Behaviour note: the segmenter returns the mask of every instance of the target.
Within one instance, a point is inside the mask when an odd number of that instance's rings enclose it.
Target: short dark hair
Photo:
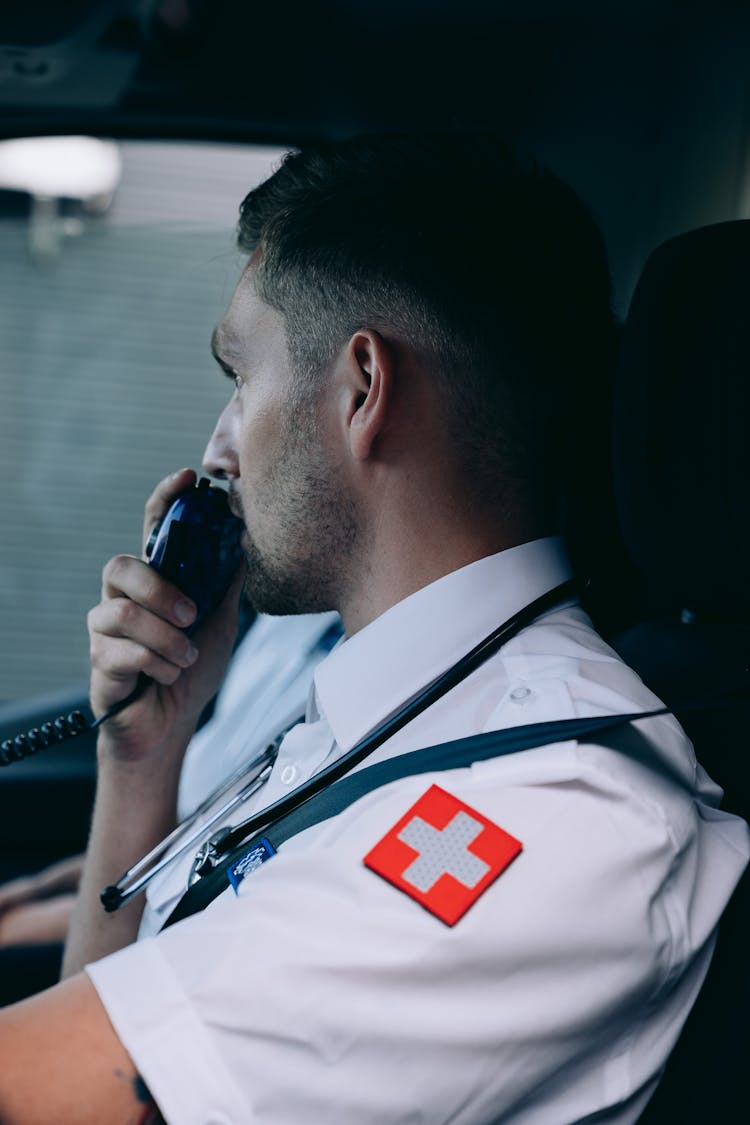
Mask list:
[[[314,145],[288,155],[270,179],[248,194],[241,207],[238,244],[249,253],[263,246],[255,281],[260,297],[285,315],[291,362],[312,382],[356,330],[367,326],[406,341],[426,362],[440,385],[448,425],[465,472],[480,503],[507,503],[509,484],[535,502],[549,503],[549,485],[582,414],[590,419],[593,406],[611,380],[613,337],[609,273],[601,235],[589,212],[570,187],[550,173],[514,156],[495,134],[376,135]]]

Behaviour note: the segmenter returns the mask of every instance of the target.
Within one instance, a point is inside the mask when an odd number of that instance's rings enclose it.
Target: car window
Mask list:
[[[0,498],[0,702],[85,683],[88,672],[87,610],[98,600],[101,567],[114,552],[139,552],[143,501],[158,479],[185,464],[198,468],[213,418],[225,402],[229,390],[209,354],[209,334],[231,293],[243,260],[233,244],[238,205],[246,191],[265,177],[284,150],[255,146],[138,143],[100,144],[99,155],[110,163],[111,191],[92,172],[90,189],[63,176],[65,162],[81,165],[81,151],[58,139],[36,141],[40,159],[23,171],[31,190],[22,190],[23,176],[9,169],[3,144],[0,149],[0,277],[0,369],[2,380],[0,462],[4,484]]]

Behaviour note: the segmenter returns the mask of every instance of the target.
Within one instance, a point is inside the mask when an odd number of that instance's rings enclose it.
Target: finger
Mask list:
[[[92,644],[92,665],[91,700],[97,699],[108,706],[122,698],[134,687],[140,673],[144,673],[156,682],[164,686],[172,686],[184,670],[181,666],[174,664],[137,642],[122,638],[109,638],[106,644],[96,642]]]
[[[25,876],[14,879],[0,887],[0,912],[35,898],[35,881],[33,877]]]
[[[103,569],[101,606],[111,599],[125,598],[180,628],[185,628],[193,622],[197,611],[195,604],[174,585],[161,576],[154,568],[133,556],[119,555],[110,560]]]
[[[160,481],[148,499],[145,506],[142,543],[144,552],[148,540],[155,525],[162,520],[174,500],[187,489],[195,485],[197,478],[195,471],[189,468],[183,468]]]
[[[98,660],[97,667],[103,667],[101,660],[105,661],[108,671],[110,658],[104,654],[113,647],[112,642],[118,640],[130,640],[147,652],[181,668],[190,667],[198,659],[198,650],[181,629],[171,624],[128,598],[121,597],[110,599],[101,603],[91,611],[88,618],[92,660]],[[134,670],[129,664],[125,671],[130,674]],[[139,666],[138,670],[149,672],[147,668]]]
[[[65,941],[71,913],[75,900],[74,895],[62,895],[40,903],[30,903],[19,907],[7,915],[0,926],[0,946],[10,946],[44,944]]]
[[[45,890],[75,890],[79,884],[83,869],[85,857],[83,853],[78,853],[60,860],[56,861],[40,871],[36,877],[37,881],[41,884]]]

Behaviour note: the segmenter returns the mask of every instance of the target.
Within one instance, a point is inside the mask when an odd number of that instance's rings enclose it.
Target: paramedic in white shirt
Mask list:
[[[636,1121],[705,974],[719,916],[748,858],[747,826],[717,808],[720,794],[694,761],[690,744],[669,716],[634,725],[599,743],[568,741],[465,768],[410,777],[375,790],[327,822],[308,829],[202,913],[134,945],[144,903],[103,915],[98,891],[171,830],[182,758],[201,707],[215,690],[230,653],[242,581],[257,608],[278,614],[338,609],[347,638],[318,666],[306,721],[287,734],[263,801],[335,759],[506,618],[565,578],[568,564],[554,532],[556,493],[575,449],[586,449],[586,409],[608,376],[612,352],[607,273],[599,237],[582,205],[559,180],[514,162],[492,137],[365,138],[297,153],[242,205],[241,244],[252,255],[212,345],[235,389],[205,451],[206,470],[228,481],[233,505],[244,521],[247,569],[192,641],[182,633],[195,609],[137,558],[119,556],[105,568],[102,602],[91,612],[93,706],[100,714],[129,692],[142,671],[157,684],[101,730],[97,803],[63,984],[0,1014],[0,1117],[7,1123],[128,1121],[267,1123],[510,1122]],[[482,730],[545,719],[649,708],[654,698],[598,637],[570,598],[514,637],[498,654],[376,752],[379,759]],[[157,487],[146,508],[146,532],[195,476],[183,470]]]

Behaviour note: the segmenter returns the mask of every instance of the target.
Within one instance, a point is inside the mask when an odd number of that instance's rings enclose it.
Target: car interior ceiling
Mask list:
[[[708,772],[725,788],[727,808],[750,817],[748,666],[750,608],[746,580],[750,543],[747,517],[747,328],[750,180],[750,6],[730,2],[576,3],[410,0],[289,2],[272,6],[241,2],[89,0],[31,5],[13,1],[0,13],[0,136],[13,137],[71,133],[114,138],[189,139],[293,145],[315,137],[341,137],[365,130],[494,128],[572,183],[599,218],[610,250],[616,310],[624,324],[613,415],[611,526],[589,594],[590,607],[611,643],[671,706],[707,698],[709,707],[680,715]],[[746,874],[731,904],[708,981],[644,1120],[733,1121],[747,1105],[747,1030],[741,1022],[750,987],[745,945],[750,913],[750,885]],[[0,853],[34,865],[82,847],[93,790],[92,740],[86,735],[62,750],[19,764],[1,776]],[[83,699],[83,689],[0,706],[0,741]],[[467,237],[465,217],[447,216],[446,237]]]

